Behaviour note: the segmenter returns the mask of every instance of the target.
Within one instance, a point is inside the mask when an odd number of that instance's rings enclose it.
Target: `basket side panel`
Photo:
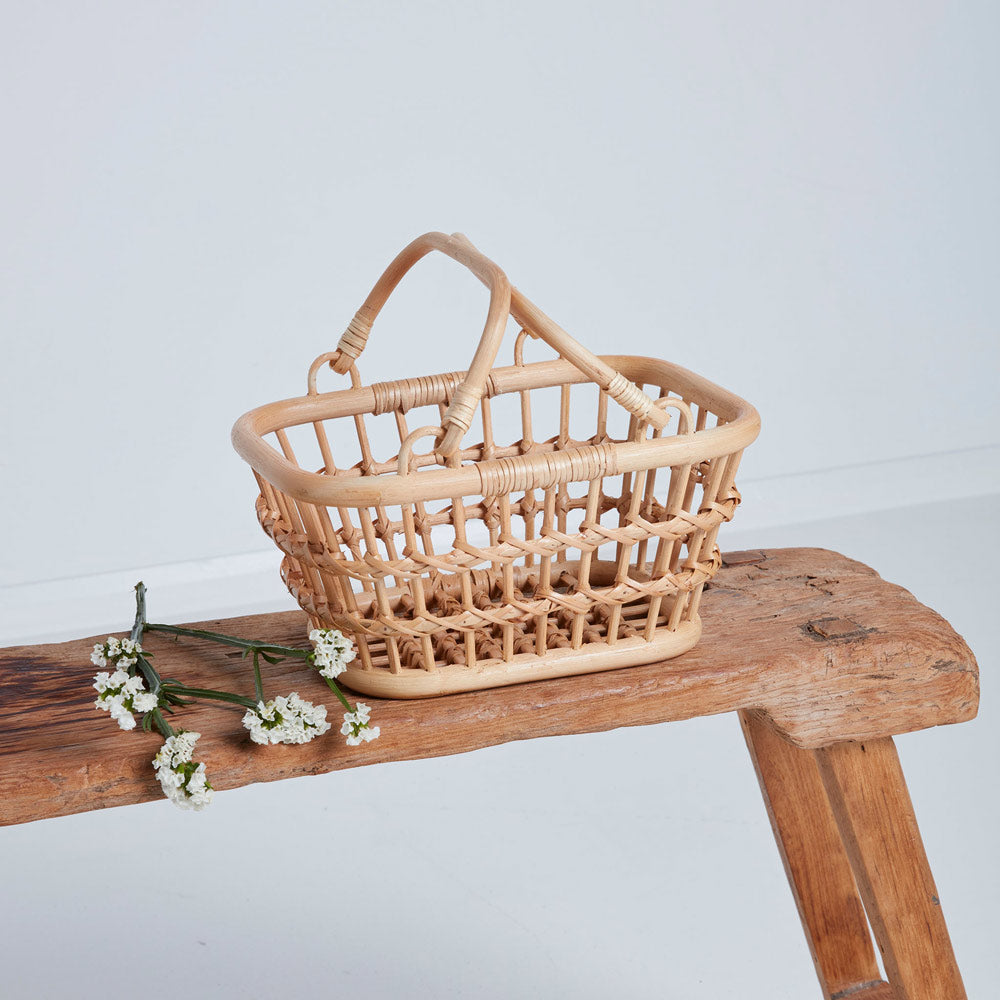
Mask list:
[[[358,670],[390,675],[466,671],[470,677],[490,675],[497,684],[495,669],[524,670],[525,658],[558,655],[561,670],[571,673],[574,659],[594,670],[594,652],[603,649],[610,663],[615,646],[627,643],[629,663],[659,657],[666,634],[694,625],[702,587],[720,565],[715,542],[720,523],[731,518],[739,497],[733,485],[739,453],[666,468],[623,472],[596,468],[591,478],[567,478],[555,458],[579,448],[623,441],[641,443],[669,434],[690,435],[723,422],[706,406],[655,383],[641,386],[678,417],[662,431],[622,412],[594,385],[558,385],[483,396],[477,427],[479,439],[442,467],[433,451],[414,456],[413,467],[451,469],[472,463],[551,455],[551,475],[514,490],[430,502],[415,495],[398,505],[328,507],[289,496],[259,476],[258,518],[285,555],[281,576],[315,623],[349,632],[359,648]],[[316,420],[307,426],[314,457],[300,461],[304,449],[282,428],[274,434],[285,459],[327,477],[375,477],[398,472],[397,454],[376,458],[367,429],[373,414],[359,413],[338,421]],[[357,462],[336,464],[331,441],[343,447],[348,431],[357,444]],[[402,407],[391,414],[399,446],[410,436],[411,421]],[[495,432],[510,427],[512,411],[520,430],[514,441]],[[494,419],[506,405],[506,419]]]

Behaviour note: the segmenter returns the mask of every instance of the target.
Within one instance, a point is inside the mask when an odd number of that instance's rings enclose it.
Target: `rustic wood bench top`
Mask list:
[[[744,709],[760,709],[797,747],[816,748],[846,740],[868,740],[973,718],[978,706],[978,669],[969,648],[942,618],[862,564],[821,548],[731,552],[701,603],[705,634],[695,650],[662,663],[431,699],[392,701],[367,698],[382,738],[358,747],[348,747],[335,734],[303,746],[254,748],[240,724],[242,709],[212,705],[183,709],[183,726],[203,733],[199,749],[217,789],[388,761],[448,755],[515,740],[650,724]],[[161,739],[157,734],[121,733],[108,716],[93,709],[91,638],[56,644],[0,649],[0,823],[8,824],[161,798],[150,763]],[[252,673],[238,654],[209,643],[150,634],[146,643],[163,671],[190,684],[253,693]],[[294,645],[305,645],[306,618],[292,611],[203,623],[202,627]],[[297,689],[304,698],[327,703],[336,718],[336,703],[319,678],[299,665],[266,666],[265,689],[273,695]],[[125,632],[132,609],[123,603],[121,632]],[[151,594],[151,618],[156,621],[155,592]]]

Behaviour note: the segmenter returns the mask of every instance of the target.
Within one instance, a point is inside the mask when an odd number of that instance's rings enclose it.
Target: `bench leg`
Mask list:
[[[855,880],[813,753],[795,747],[775,731],[767,719],[755,711],[740,712],[741,723],[779,849],[809,945],[825,999],[852,996],[879,997],[864,988],[878,989],[882,980]]]
[[[840,1000],[965,1000],[965,993],[893,741],[889,738],[863,743],[840,743],[814,752],[798,749],[778,734],[762,714],[746,710],[739,716],[826,999]],[[873,952],[865,908],[880,949],[889,983],[882,983]]]
[[[864,743],[840,743],[814,752],[815,758],[882,955],[887,977],[895,990],[894,1000],[965,1000],[966,996],[893,740],[887,738]]]

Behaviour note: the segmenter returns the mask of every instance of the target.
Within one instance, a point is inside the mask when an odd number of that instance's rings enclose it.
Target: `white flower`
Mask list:
[[[135,726],[135,720],[126,701],[125,697],[119,693],[106,698],[105,702],[112,718],[119,723],[120,728],[127,730],[132,730]]]
[[[243,725],[249,731],[252,741],[259,744],[302,744],[329,731],[331,724],[326,721],[327,709],[322,705],[314,705],[310,702],[300,698],[296,691],[286,696],[279,696],[267,702],[259,701],[256,708],[248,709],[243,718]]]
[[[93,687],[100,693],[110,691],[117,692],[124,684],[128,679],[128,674],[124,671],[116,670],[112,673],[102,671],[95,675]]]
[[[110,664],[120,668],[127,668],[135,664],[138,656],[142,651],[141,644],[128,638],[119,639],[109,636],[105,643],[95,644],[91,656],[91,661],[95,666],[104,667]]]
[[[133,695],[133,709],[141,713],[144,713],[156,709],[158,702],[158,697],[150,692],[144,691]]]
[[[132,730],[136,724],[132,711],[143,713],[155,709],[158,704],[158,697],[145,689],[143,677],[139,675],[130,676],[124,669],[117,669],[113,672],[102,671],[95,675],[93,686],[99,694],[94,707],[108,711],[122,730]]]
[[[163,746],[152,761],[157,778],[166,797],[180,807],[200,810],[209,804],[214,793],[207,779],[203,762],[195,763],[193,759],[194,747],[201,734],[182,730],[166,739]]]
[[[378,738],[380,734],[380,727],[369,727],[370,709],[366,704],[358,702],[353,713],[345,713],[341,733],[347,737],[346,741],[348,745],[355,746]]]
[[[334,629],[313,629],[309,634],[309,639],[315,645],[312,660],[321,675],[333,680],[342,673],[350,662],[357,656],[353,643],[339,631]]]
[[[128,638],[125,638],[119,641],[119,648],[116,661],[118,667],[128,667],[135,664],[138,656],[142,651],[141,644]]]

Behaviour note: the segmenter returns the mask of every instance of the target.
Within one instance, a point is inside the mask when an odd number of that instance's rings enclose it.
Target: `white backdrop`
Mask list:
[[[826,544],[868,561],[949,616],[988,667],[1000,647],[987,551],[996,550],[1000,493],[997,127],[999,9],[995,3],[521,3],[241,3],[6,3],[0,16],[0,298],[3,536],[0,546],[0,645],[123,629],[139,574],[150,584],[153,616],[175,621],[287,604],[274,551],[255,523],[253,478],[229,445],[229,427],[246,408],[302,392],[310,359],[330,348],[384,266],[408,240],[427,229],[463,230],[559,322],[595,351],[662,355],[710,377],[758,405],[764,430],[743,461],[743,505],[728,536],[737,545]],[[800,998],[816,985],[734,719],[721,718],[565,740],[534,740],[478,754],[239,789],[196,818],[160,802],[3,830],[4,977],[13,998],[132,995],[138,974],[150,996],[303,996],[321,982],[356,997],[541,995]],[[987,683],[979,721],[900,740],[916,808],[971,996],[986,996],[995,978],[997,806],[971,761],[996,761],[1000,728]],[[401,287],[377,324],[361,371],[369,380],[463,368],[483,323],[485,290],[448,260],[428,258]],[[303,893],[277,898],[261,857],[300,867]],[[158,977],[141,942],[167,942],[177,961]],[[110,941],[133,957],[122,971],[108,958]],[[184,857],[168,875],[156,864]]]
[[[996,10],[994,4],[532,4],[39,4],[8,8],[2,37],[2,295],[5,541],[0,551],[0,586],[137,568],[267,551],[252,512],[253,480],[227,441],[233,419],[256,404],[301,393],[310,359],[331,347],[384,265],[411,238],[427,229],[464,230],[540,305],[594,350],[665,355],[748,397],[761,409],[765,431],[745,458],[743,526],[996,490],[1000,484],[995,283],[997,257]],[[407,280],[377,326],[361,372],[370,380],[464,367],[483,322],[485,291],[448,260],[428,260]]]

